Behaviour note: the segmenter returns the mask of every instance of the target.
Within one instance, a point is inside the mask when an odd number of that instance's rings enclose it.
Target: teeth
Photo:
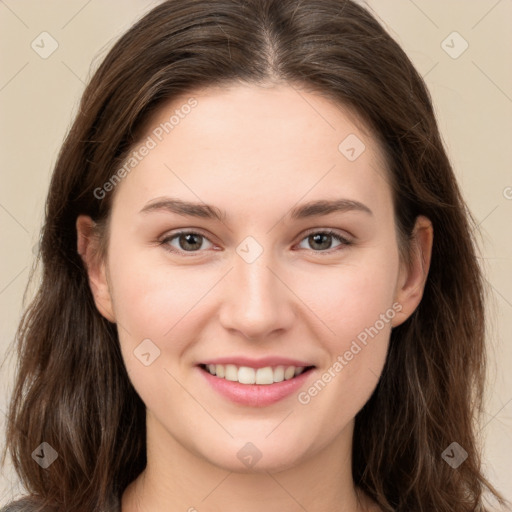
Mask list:
[[[296,376],[300,375],[305,369],[305,367],[283,366],[258,368],[258,369],[230,364],[225,365],[219,364],[210,364],[205,367],[210,374],[215,375],[220,378],[224,378],[227,380],[244,384],[255,384],[266,385],[289,380]]]
[[[285,369],[284,375],[284,379],[287,380],[288,380],[294,377],[295,375],[295,367],[291,366]]]

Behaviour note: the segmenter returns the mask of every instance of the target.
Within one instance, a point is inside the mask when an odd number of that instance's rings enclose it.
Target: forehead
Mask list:
[[[145,201],[164,194],[185,196],[193,201],[214,194],[220,202],[235,204],[234,191],[239,198],[267,201],[271,199],[293,201],[308,193],[308,199],[314,199],[316,194],[324,198],[326,193],[377,203],[389,199],[390,191],[387,182],[383,156],[377,141],[353,111],[322,96],[287,85],[271,86],[234,85],[196,90],[174,99],[161,107],[146,124],[140,144],[151,147],[119,188],[127,188],[133,198]]]
[[[237,153],[246,150],[251,153],[263,144],[266,148],[279,147],[282,153],[296,153],[298,144],[305,150],[318,149],[319,144],[336,150],[339,142],[339,138],[354,132],[372,144],[370,132],[353,110],[316,93],[285,84],[268,86],[238,84],[234,85],[203,88],[176,98],[161,107],[145,126],[146,135],[152,134],[158,138],[173,133],[174,137],[169,137],[169,143],[179,134],[190,139],[192,135],[202,147],[208,142],[223,142],[223,147],[227,147],[227,135],[234,141],[243,143],[236,147]],[[194,107],[188,107],[193,101]]]

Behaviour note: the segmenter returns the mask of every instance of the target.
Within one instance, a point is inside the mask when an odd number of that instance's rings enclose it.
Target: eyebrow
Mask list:
[[[180,199],[167,197],[162,197],[147,203],[140,211],[140,213],[148,213],[156,211],[162,211],[187,216],[211,219],[215,219],[221,221],[227,217],[225,212],[216,207],[205,203],[184,201]],[[372,215],[374,214],[367,206],[358,201],[346,199],[338,199],[334,200],[318,200],[309,202],[291,209],[287,215],[290,219],[295,220],[324,215],[336,212],[342,212],[357,211]]]

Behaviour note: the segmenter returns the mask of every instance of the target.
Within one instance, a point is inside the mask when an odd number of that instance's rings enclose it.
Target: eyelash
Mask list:
[[[198,235],[212,243],[205,235],[197,231],[192,231],[182,230],[171,234],[160,241],[159,244],[166,250],[175,254],[183,255],[186,257],[193,257],[198,254],[204,252],[203,250],[191,251],[185,251],[173,248],[169,244],[170,241],[182,235]],[[334,248],[326,250],[315,250],[311,249],[308,251],[318,254],[331,254],[341,248],[352,245],[352,241],[344,237],[335,231],[330,229],[323,230],[316,230],[308,232],[302,238],[299,243],[313,235],[320,234],[331,236],[341,244]]]

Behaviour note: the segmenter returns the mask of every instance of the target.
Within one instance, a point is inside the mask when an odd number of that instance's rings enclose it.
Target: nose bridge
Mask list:
[[[269,335],[274,330],[287,328],[292,323],[293,313],[288,290],[278,277],[277,266],[270,249],[266,250],[260,245],[260,249],[255,245],[253,240],[249,240],[246,245],[243,241],[236,250],[238,254],[234,256],[234,267],[229,277],[229,288],[225,297],[221,319],[225,328],[238,330],[249,338],[262,338]]]

